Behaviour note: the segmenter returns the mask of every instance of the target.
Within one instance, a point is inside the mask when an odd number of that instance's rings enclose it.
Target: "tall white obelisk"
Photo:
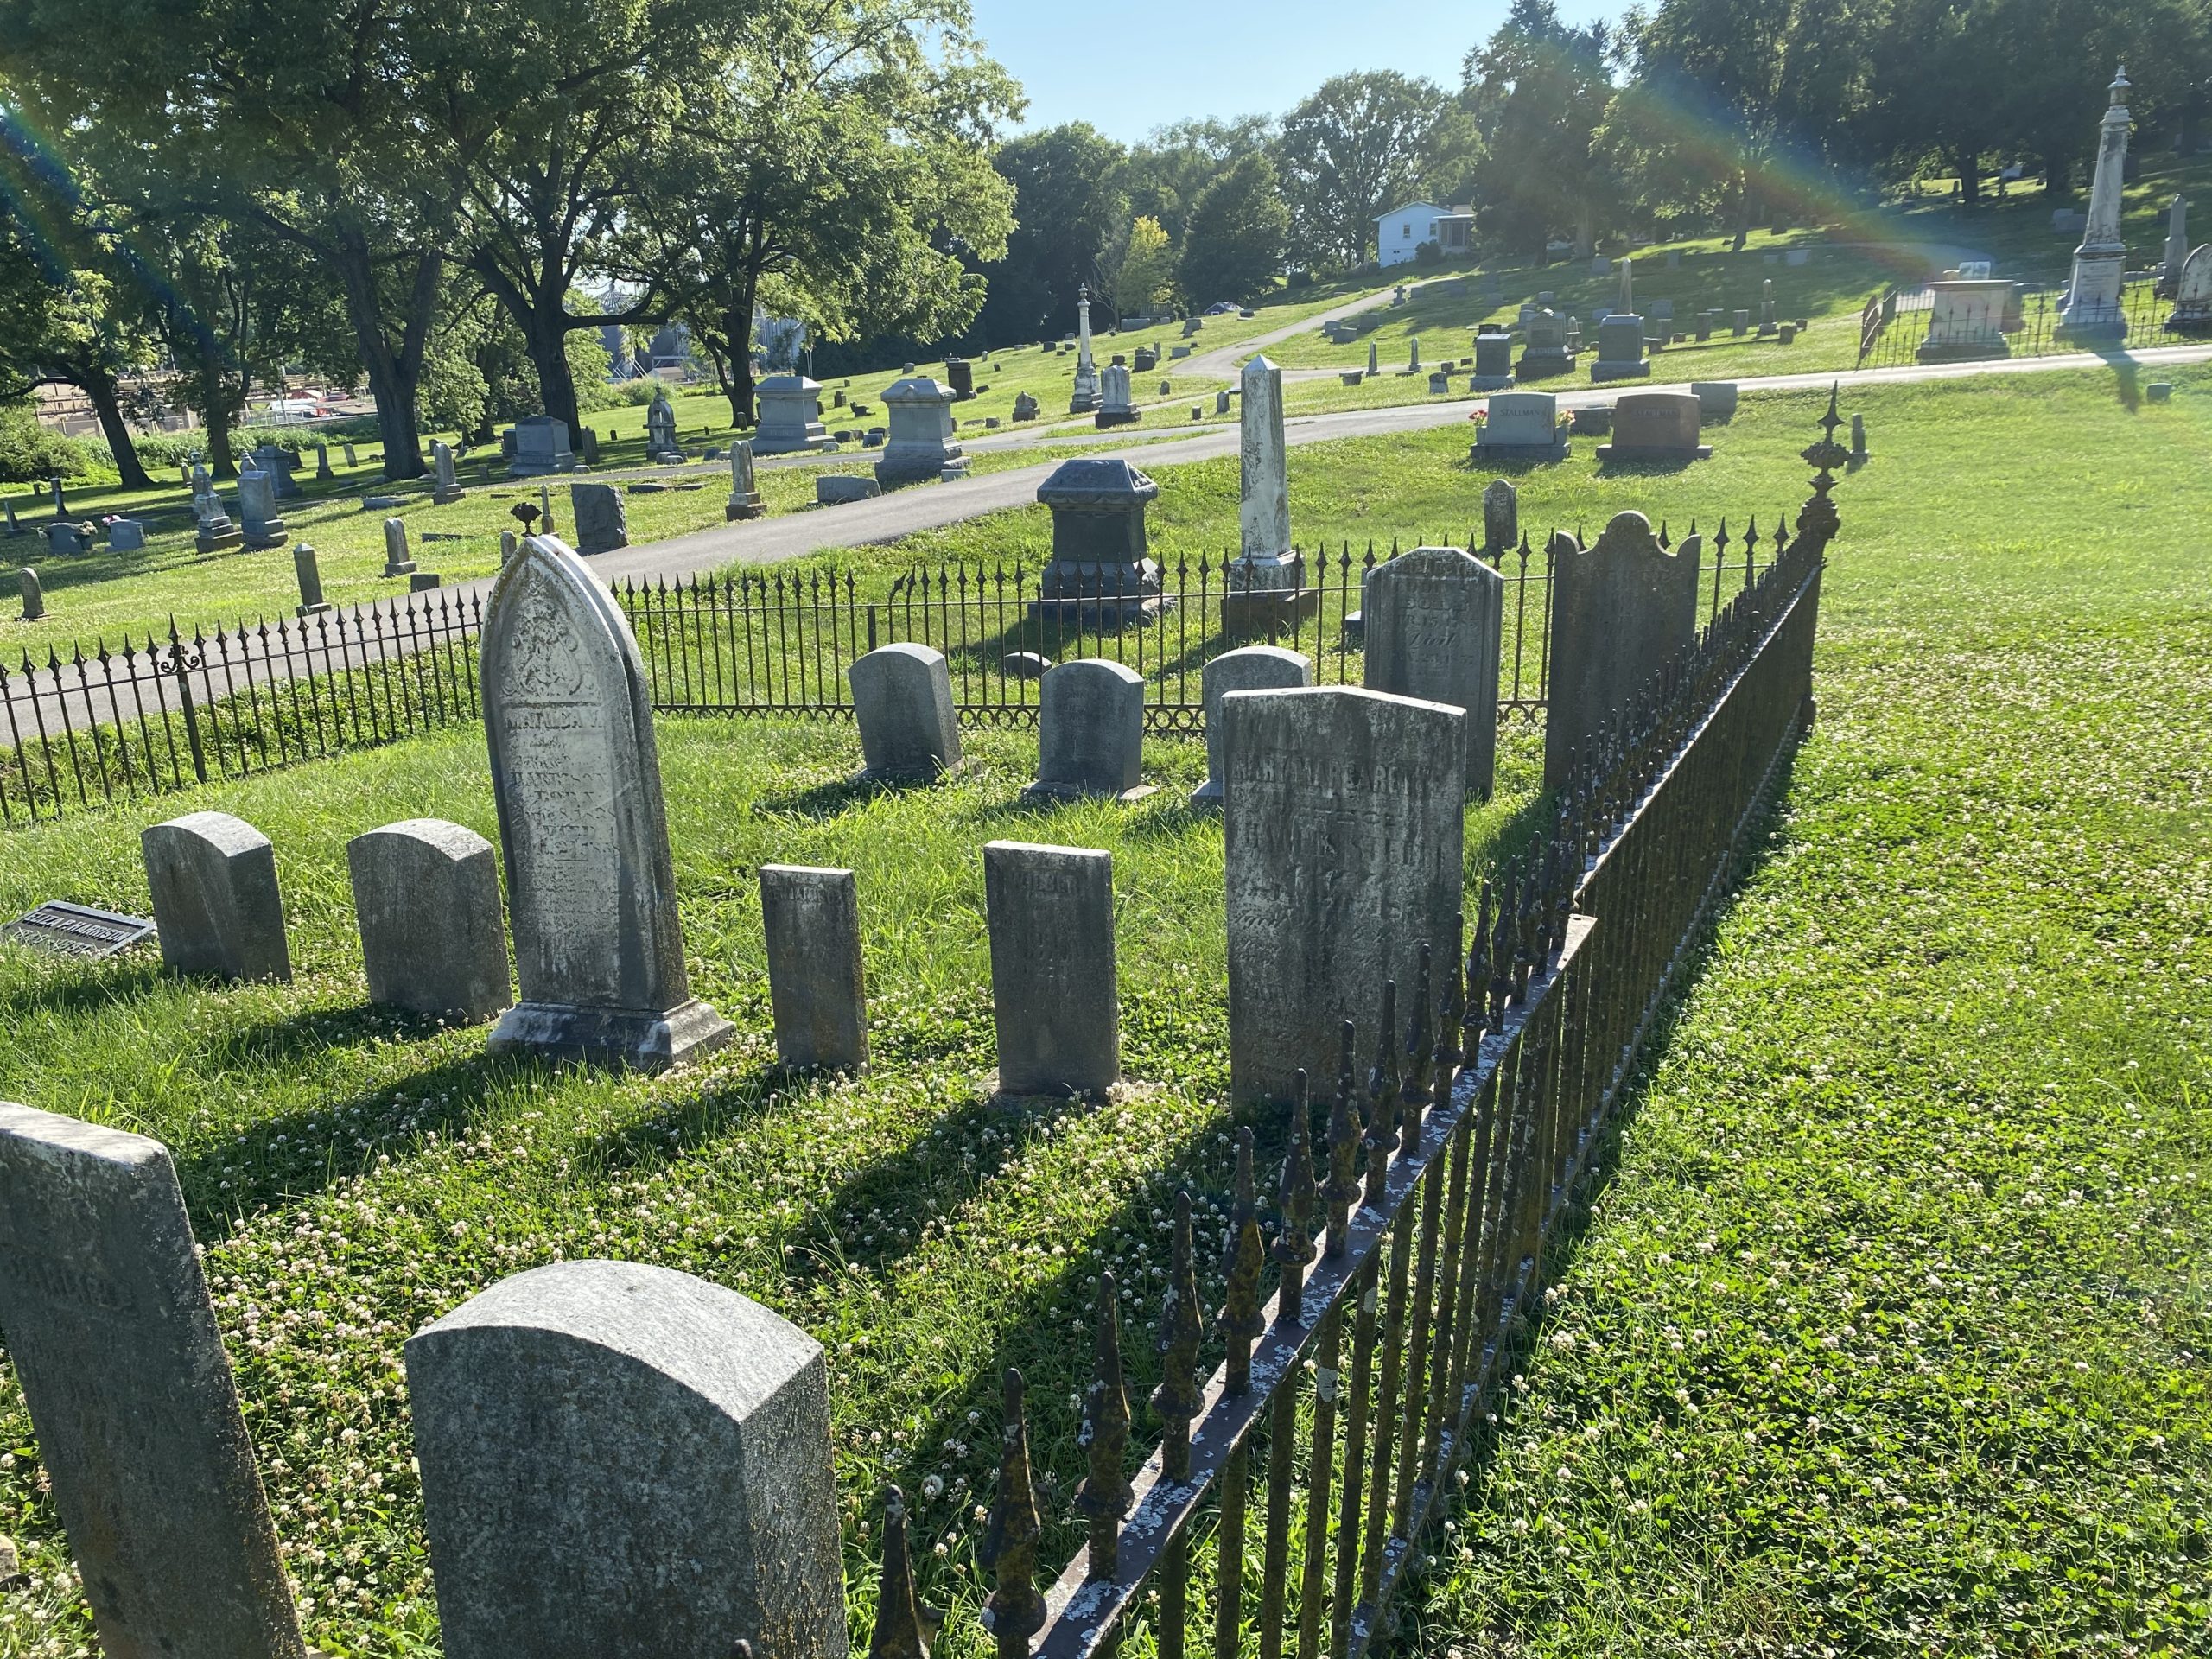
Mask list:
[[[2075,251],[2071,279],[2059,308],[2059,328],[2075,336],[2118,338],[2125,334],[2126,323],[2120,303],[2126,256],[2120,227],[2123,176],[2131,120],[2125,103],[2130,86],[2122,65],[2111,86],[2109,107],[2104,116],[2083,240]]]

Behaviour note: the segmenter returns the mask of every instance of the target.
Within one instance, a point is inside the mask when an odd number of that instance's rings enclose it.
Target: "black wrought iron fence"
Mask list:
[[[1034,723],[1040,662],[1101,656],[1128,663],[1147,678],[1147,728],[1163,733],[1203,729],[1203,666],[1220,652],[1252,642],[1287,645],[1312,657],[1317,683],[1354,683],[1361,678],[1360,594],[1367,574],[1415,544],[1479,546],[1480,537],[1453,535],[1319,548],[1297,558],[1288,594],[1243,593],[1232,582],[1230,558],[1175,558],[1154,584],[1120,580],[1065,603],[1041,592],[1042,568],[943,563],[874,579],[829,569],[732,570],[614,585],[645,658],[656,709],[665,713],[850,715],[847,669],[865,652],[893,641],[927,644],[947,654],[960,716],[970,723]],[[308,617],[144,633],[0,664],[0,825],[35,823],[60,813],[247,775],[477,717],[476,642],[484,606],[475,593],[440,591]],[[1532,721],[1545,702],[1551,548],[1520,544],[1479,554],[1505,578],[1501,706],[1508,717]],[[1725,518],[1704,540],[1700,575],[1708,617],[1788,548],[1778,515],[1764,531],[1755,514],[1738,531]]]
[[[1145,1627],[1162,1659],[1199,1649],[1232,1659],[1255,1626],[1262,1659],[1356,1659],[1373,1647],[1539,1307],[1554,1246],[1662,1012],[1738,873],[1748,842],[1811,712],[1811,668],[1824,554],[1838,527],[1827,492],[1843,460],[1832,403],[1823,439],[1806,452],[1821,473],[1785,552],[1718,611],[1699,642],[1587,749],[1538,845],[1484,882],[1471,938],[1424,943],[1401,1042],[1389,984],[1379,1032],[1342,1031],[1342,1060],[1322,1133],[1302,1072],[1287,1125],[1272,1247],[1262,1239],[1251,1130],[1243,1131],[1229,1237],[1224,1363],[1203,1383],[1196,1369],[1202,1336],[1188,1197],[1178,1203],[1152,1409],[1159,1440],[1132,1479],[1125,1469],[1132,1423],[1112,1281],[1102,1285],[1096,1370],[1083,1406],[1088,1476],[1071,1497],[1089,1541],[1052,1580],[1039,1574],[1045,1520],[1033,1475],[1021,1376],[1006,1373],[1002,1459],[979,1556],[991,1577],[983,1622],[1000,1659],[1090,1659]],[[899,1493],[889,1490],[873,1659],[925,1659],[925,1636]],[[1263,1265],[1276,1262],[1272,1317],[1264,1315]],[[1361,1086],[1354,1054],[1375,1053]],[[1438,948],[1433,998],[1427,944]]]
[[[2093,348],[2090,343],[2061,332],[2057,308],[2064,290],[2058,289],[2023,289],[1993,328],[1980,316],[1954,315],[1938,307],[1934,289],[1892,289],[1863,311],[1858,368],[1891,367],[1924,362],[2070,353]],[[2152,280],[2126,283],[2120,301],[2123,333],[2111,340],[2094,342],[2099,347],[2143,349],[2190,342],[2166,327],[2172,303],[2158,296]]]

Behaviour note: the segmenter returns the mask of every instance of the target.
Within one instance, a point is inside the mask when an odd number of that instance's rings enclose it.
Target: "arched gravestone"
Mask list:
[[[1556,789],[1567,781],[1580,750],[1612,715],[1629,707],[1639,692],[1696,638],[1702,538],[1692,536],[1670,551],[1662,547],[1643,515],[1627,511],[1614,517],[1595,544],[1585,551],[1563,534],[1553,542],[1545,772],[1546,788]]]
[[[231,815],[202,810],[142,830],[142,850],[164,964],[173,972],[235,980],[289,982],[292,977],[283,912],[272,845],[257,829]]]
[[[594,1059],[657,1071],[683,1063],[727,1042],[732,1028],[710,1005],[690,995],[646,678],[627,621],[577,555],[555,537],[530,537],[499,575],[482,626],[483,705],[510,899],[515,961],[522,1001],[501,1018],[487,1042],[492,1052]]]
[[[946,658],[928,645],[902,642],[878,647],[856,659],[847,671],[863,752],[865,778],[886,782],[932,782],[958,764],[962,753]]]
[[[1465,710],[1465,782],[1471,795],[1487,800],[1494,781],[1504,580],[1496,569],[1456,548],[1419,548],[1375,568],[1363,585],[1364,682],[1370,690],[1447,704]]]
[[[763,1659],[843,1659],[848,1644],[825,1372],[820,1344],[769,1310],[732,1291],[669,1269],[634,1263],[587,1260],[543,1267],[503,1280],[416,1334],[404,1346],[410,1412],[446,1659],[728,1659],[742,1639]]]
[[[346,851],[370,1001],[429,1015],[455,1015],[472,1020],[486,1020],[509,1007],[511,986],[498,876],[492,844],[465,826],[433,819],[411,819],[383,826],[349,841]]]
[[[1441,962],[1456,952],[1455,922],[1463,906],[1465,716],[1460,709],[1360,689],[1333,687],[1231,693],[1224,699],[1225,877],[1232,1097],[1239,1103],[1288,1099],[1297,1069],[1317,1079],[1333,1076],[1338,1065],[1338,1021],[1353,1020],[1365,1052],[1372,1052],[1386,979],[1411,996],[1419,944],[1428,942]]]
[[[1312,684],[1311,661],[1300,652],[1277,646],[1258,645],[1234,649],[1208,661],[1202,671],[1202,690],[1208,754],[1208,778],[1191,796],[1189,804],[1194,810],[1217,809],[1222,802],[1225,763],[1222,706],[1226,696],[1235,691],[1300,688]]]
[[[165,1147],[148,1138],[0,1102],[0,1324],[29,1414],[41,1460],[106,1655],[126,1659],[302,1659],[307,1656],[248,1435],[173,1166]]]

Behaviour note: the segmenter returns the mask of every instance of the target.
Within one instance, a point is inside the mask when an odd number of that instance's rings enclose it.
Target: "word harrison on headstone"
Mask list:
[[[218,812],[200,810],[143,830],[142,850],[164,964],[175,974],[212,976],[238,981],[290,981],[291,969],[273,849],[266,836],[243,820]]]
[[[948,772],[960,762],[962,750],[946,658],[932,647],[907,641],[881,646],[859,658],[847,671],[864,757],[863,778],[874,782],[930,783]]]
[[[984,846],[986,900],[998,1052],[998,1093],[1003,1096],[1103,1094],[1119,1080],[1118,1016],[1111,855],[1105,851],[994,841]]]
[[[195,1659],[305,1659],[307,1651],[173,1163],[156,1141],[0,1102],[0,1323],[29,1412],[40,1460],[106,1654]]]
[[[690,994],[647,682],[633,637],[619,607],[575,552],[553,537],[531,537],[499,575],[481,630],[483,705],[510,900],[517,973],[523,1001],[504,1016],[488,1040],[492,1051],[614,1061],[651,1071],[682,1064],[728,1041],[732,1027],[711,1006]]]
[[[1156,791],[1141,782],[1144,679],[1128,665],[1108,658],[1091,658],[1058,664],[1046,671],[1040,681],[1039,760],[1037,779],[1024,794],[1039,799],[1088,796],[1109,796],[1128,804]]]
[[[1544,785],[1555,791],[1569,782],[1582,750],[1610,719],[1626,709],[1673,658],[1696,639],[1701,537],[1692,536],[1670,550],[1662,547],[1643,515],[1626,511],[1612,518],[1595,544],[1585,551],[1564,533],[1554,540]]]
[[[348,842],[347,860],[371,1001],[433,1016],[456,1016],[470,1021],[490,1019],[512,1003],[505,928],[494,853],[490,842],[464,826],[434,819],[410,819],[380,827]]]
[[[1465,779],[1470,795],[1487,800],[1494,784],[1504,580],[1497,570],[1456,548],[1420,548],[1376,567],[1363,585],[1364,683],[1370,690],[1446,705],[1464,710]]]
[[[1465,715],[1459,709],[1357,688],[1237,692],[1224,698],[1224,859],[1232,1098],[1238,1103],[1289,1100],[1294,1072],[1332,1077],[1339,1065],[1338,1021],[1351,1019],[1369,1052],[1376,1040],[1384,981],[1395,981],[1410,1007],[1420,946],[1429,944],[1440,963],[1453,961],[1464,876]]]
[[[405,1344],[406,1378],[444,1655],[452,1659],[729,1659],[742,1641],[764,1659],[843,1659],[849,1649],[826,1376],[820,1344],[776,1314],[734,1292],[664,1268],[607,1260],[548,1265],[503,1280],[417,1333]]]
[[[1233,691],[1291,689],[1312,684],[1311,661],[1301,653],[1281,647],[1260,645],[1238,648],[1223,653],[1205,664],[1201,676],[1208,758],[1208,778],[1191,796],[1189,804],[1195,810],[1220,807],[1225,769],[1225,739],[1222,713],[1223,700]]]
[[[759,873],[778,1061],[787,1068],[858,1071],[868,1058],[868,1027],[855,875],[852,870],[765,864]]]

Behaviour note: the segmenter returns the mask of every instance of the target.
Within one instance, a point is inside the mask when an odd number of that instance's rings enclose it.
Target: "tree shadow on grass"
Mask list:
[[[41,1012],[67,1014],[92,1013],[146,994],[162,982],[166,973],[149,939],[125,957],[112,957],[99,963],[84,963],[73,972],[64,969],[61,975],[0,998],[0,1014],[12,1016]]]

